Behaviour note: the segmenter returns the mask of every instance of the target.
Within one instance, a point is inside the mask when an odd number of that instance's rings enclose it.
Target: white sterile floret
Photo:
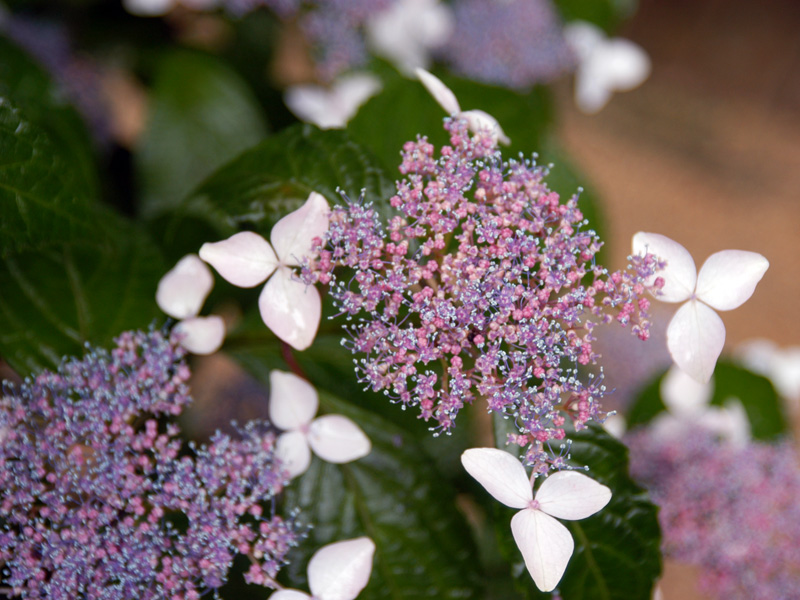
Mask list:
[[[761,339],[754,339],[741,344],[736,350],[737,355],[747,368],[763,375],[770,379],[779,394],[797,409],[800,404],[800,346],[781,348],[771,340]]]
[[[647,79],[651,70],[651,62],[645,51],[638,45],[628,40],[620,38],[608,38],[602,30],[590,23],[582,21],[575,21],[568,24],[564,29],[565,38],[578,60],[575,78],[575,102],[580,110],[590,114],[597,113],[607,104],[614,92],[631,90],[637,87]]]
[[[381,90],[381,82],[377,77],[364,73],[355,73],[341,76],[329,87],[307,84],[293,86],[287,89],[284,99],[288,108],[301,120],[314,124],[323,129],[342,128],[355,116],[359,108],[371,97]]]
[[[240,232],[223,241],[203,244],[199,257],[210,264],[229,282],[240,287],[255,287],[269,278],[259,298],[259,309],[264,322],[276,336],[297,350],[304,350],[310,346],[316,334],[321,316],[321,300],[318,290],[298,280],[290,267],[300,266],[303,257],[311,257],[313,239],[321,236],[328,230],[329,206],[323,195],[313,192],[300,208],[288,214],[275,224],[270,235],[271,244],[258,234],[251,232]]]
[[[371,450],[371,442],[362,429],[350,419],[341,415],[325,415],[315,419],[319,403],[317,392],[310,383],[291,373],[274,370],[270,374],[270,396],[269,417],[274,426],[285,431],[277,440],[276,453],[289,473],[290,478],[294,478],[307,470],[311,460],[311,451],[325,461],[338,464],[350,462],[366,456]]]
[[[664,302],[683,303],[672,319],[667,330],[667,345],[674,362],[696,380],[704,383],[709,381],[725,342],[725,327],[714,309],[722,311],[735,309],[749,299],[769,266],[767,259],[758,253],[738,250],[727,250],[715,253],[706,260],[698,274],[692,257],[682,245],[660,234],[640,232],[633,237],[633,253],[640,256],[650,252],[666,262],[666,267],[647,281],[649,285],[659,276],[665,283],[656,298]]]
[[[308,565],[308,580],[311,596],[302,591],[288,589],[275,592],[270,596],[270,600],[355,600],[367,584],[371,573],[375,547],[374,542],[367,536],[326,545],[314,553]]]
[[[398,0],[386,9],[371,17],[367,23],[367,39],[371,48],[375,53],[388,59],[401,71],[406,74],[412,74],[416,68],[428,68],[430,61],[430,51],[446,42],[455,27],[454,17],[450,8],[437,0]]]
[[[576,471],[560,471],[552,474],[546,478],[534,496],[531,482],[521,462],[510,454],[502,450],[491,448],[476,448],[467,450],[461,456],[462,466],[496,499],[510,508],[522,509],[512,518],[511,525],[513,537],[523,556],[527,569],[539,589],[546,592],[554,589],[561,579],[574,549],[574,543],[568,529],[554,518],[577,520],[586,518],[602,509],[611,500],[611,492],[609,488]]]
[[[475,109],[463,112],[454,94],[439,78],[419,67],[415,72],[417,77],[440,106],[451,116],[455,116],[466,120],[471,131],[475,133],[489,131],[494,140],[507,145],[510,144],[510,140],[504,133],[501,127],[495,118],[484,111]]]
[[[214,284],[213,275],[207,265],[194,253],[185,256],[169,271],[159,281],[156,294],[156,301],[160,309],[170,316],[179,320],[174,330],[180,337],[180,344],[193,354],[210,354],[219,349],[225,337],[225,325],[221,317],[214,315],[203,317],[198,315]]]

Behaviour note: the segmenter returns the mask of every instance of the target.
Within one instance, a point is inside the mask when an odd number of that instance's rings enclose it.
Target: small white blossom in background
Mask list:
[[[213,266],[224,279],[236,286],[246,288],[257,286],[269,278],[261,293],[258,302],[262,319],[278,338],[298,350],[304,350],[310,346],[316,334],[321,316],[321,299],[317,289],[306,285],[296,278],[291,268],[299,266],[304,258],[311,256],[313,239],[321,236],[328,230],[329,205],[322,195],[312,192],[300,208],[287,215],[275,224],[270,235],[271,244],[258,234],[251,232],[240,232],[223,241],[204,244],[200,250],[200,258]]]
[[[748,369],[763,375],[771,380],[779,395],[789,402],[794,411],[800,410],[800,346],[781,348],[771,341],[764,339],[755,339],[741,344],[736,350],[736,354],[740,360]]]
[[[163,276],[159,282],[156,294],[156,302],[161,310],[179,321],[173,331],[180,336],[180,344],[191,353],[203,355],[215,353],[223,343],[225,335],[225,324],[221,317],[214,315],[206,317],[198,316],[205,300],[213,287],[214,282],[213,275],[207,265],[194,253],[185,256],[169,271]]]
[[[341,415],[325,415],[315,419],[319,403],[317,391],[310,383],[291,373],[274,370],[270,373],[270,395],[269,418],[273,425],[285,431],[278,439],[276,452],[292,478],[304,473],[310,465],[312,451],[324,461],[338,464],[350,462],[368,455],[371,450],[371,442],[362,429],[350,419]]]
[[[205,11],[214,9],[220,4],[219,0],[123,0],[122,5],[128,13],[135,16],[146,17],[157,17],[165,15],[179,5],[182,5],[190,9],[198,11]]]
[[[608,38],[602,30],[591,23],[580,21],[573,21],[564,27],[564,35],[578,61],[575,77],[575,103],[582,112],[592,114],[599,112],[608,102],[614,92],[629,91],[641,85],[649,76],[651,69],[651,62],[645,51],[638,45],[628,40],[620,38]]]
[[[667,345],[675,364],[699,382],[705,383],[710,380],[725,340],[725,327],[714,309],[722,311],[735,309],[748,300],[769,266],[767,259],[758,253],[738,250],[727,250],[715,253],[706,260],[698,275],[692,255],[681,245],[661,234],[638,232],[633,239],[633,254],[642,256],[650,252],[666,262],[666,267],[651,278],[648,284],[658,277],[665,283],[656,298],[664,302],[683,303],[671,320],[667,330]]]
[[[377,77],[364,73],[351,73],[340,77],[329,87],[310,84],[292,86],[286,90],[284,98],[287,107],[300,119],[324,129],[344,128],[366,101],[381,90],[381,82]]]
[[[574,549],[574,542],[568,529],[554,518],[577,520],[589,517],[607,505],[612,495],[609,488],[576,471],[559,471],[548,476],[534,495],[531,482],[521,461],[503,450],[491,448],[477,448],[466,450],[461,457],[463,466],[495,499],[507,506],[521,510],[512,518],[511,525],[513,537],[524,558],[526,566],[537,587],[542,591],[552,591],[561,579]]]
[[[508,145],[510,141],[495,118],[482,110],[475,109],[467,111],[462,111],[458,101],[454,94],[442,81],[432,74],[422,69],[416,69],[416,76],[440,106],[451,116],[456,116],[467,121],[470,130],[474,133],[489,131],[495,141]]]
[[[375,546],[374,542],[367,536],[325,545],[310,558],[307,570],[309,587],[312,596],[297,590],[287,589],[278,591],[269,596],[270,600],[355,600],[367,584],[371,573]]]
[[[452,33],[454,28],[454,18],[450,8],[437,0],[397,0],[387,9],[370,18],[367,23],[367,40],[374,53],[388,59],[404,74],[411,75],[418,68],[428,68],[431,62],[430,51],[443,45]]]

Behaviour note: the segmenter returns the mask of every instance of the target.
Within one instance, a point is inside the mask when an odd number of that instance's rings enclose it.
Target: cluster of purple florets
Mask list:
[[[800,469],[796,446],[788,442],[772,444],[752,442],[740,447],[720,440],[711,432],[699,427],[690,427],[681,432],[671,432],[670,436],[658,435],[652,428],[631,434],[625,438],[631,450],[631,474],[649,489],[653,499],[660,507],[659,518],[664,537],[663,547],[666,557],[701,567],[699,582],[705,592],[724,600],[770,600],[795,598],[800,588]]]
[[[598,358],[592,347],[594,325],[616,320],[646,340],[649,326],[644,280],[659,267],[654,256],[635,257],[629,270],[611,273],[594,261],[601,244],[579,210],[577,196],[563,203],[543,182],[546,170],[527,161],[503,161],[494,138],[486,132],[472,136],[463,120],[446,119],[451,145],[442,148],[437,159],[434,148],[424,137],[404,145],[401,171],[407,177],[397,183],[397,194],[390,203],[399,213],[383,225],[377,211],[361,202],[351,202],[333,209],[328,234],[320,244],[319,260],[306,268],[306,280],[329,283],[334,303],[349,318],[347,348],[363,357],[355,361],[360,381],[405,406],[418,406],[424,419],[435,419],[437,432],[450,430],[461,407],[482,397],[490,410],[514,419],[519,433],[509,440],[527,448],[527,462],[543,472],[558,460],[547,443],[562,438],[567,415],[579,429],[590,419],[604,418],[599,402],[604,390],[598,378],[579,374],[579,366],[591,364]]]
[[[185,445],[178,437],[179,429],[167,419],[180,413],[190,401],[186,382],[190,374],[180,347],[159,332],[130,332],[120,335],[112,352],[92,350],[83,358],[64,361],[57,372],[44,372],[18,386],[4,384],[0,412],[0,586],[13,597],[58,599],[194,599],[223,585],[236,554],[248,555],[253,564],[245,579],[269,587],[299,535],[294,520],[271,515],[265,506],[282,488],[286,477],[274,455],[275,437],[256,422],[244,427],[238,440],[218,432],[207,446]]]

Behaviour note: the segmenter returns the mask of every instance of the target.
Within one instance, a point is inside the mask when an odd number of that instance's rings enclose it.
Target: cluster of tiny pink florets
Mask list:
[[[594,262],[601,244],[580,213],[577,196],[564,203],[543,182],[547,170],[528,161],[504,161],[491,135],[469,135],[465,121],[447,119],[450,145],[441,148],[438,159],[426,137],[404,144],[401,171],[404,175],[390,204],[399,212],[384,225],[374,207],[353,201],[332,210],[329,232],[321,244],[318,261],[306,268],[306,280],[328,283],[336,305],[349,318],[347,347],[364,357],[355,361],[360,380],[406,406],[419,406],[422,418],[437,420],[437,430],[449,430],[462,406],[482,397],[490,410],[514,419],[519,432],[512,440],[527,448],[527,462],[544,471],[555,460],[547,442],[563,438],[566,415],[580,428],[591,418],[603,418],[598,401],[604,392],[599,378],[579,375],[579,366],[595,362],[592,332],[594,325],[616,320],[644,340],[649,334],[644,280],[659,267],[654,256],[634,257],[628,270],[611,273]]]

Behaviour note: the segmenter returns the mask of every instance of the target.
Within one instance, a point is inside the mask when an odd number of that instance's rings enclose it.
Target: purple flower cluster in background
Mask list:
[[[629,270],[611,273],[594,261],[601,244],[580,213],[577,196],[564,203],[543,182],[547,170],[528,161],[504,161],[489,131],[470,137],[465,120],[445,119],[451,145],[442,147],[438,158],[426,137],[405,144],[400,170],[407,177],[397,183],[397,194],[389,202],[399,213],[384,226],[375,209],[358,201],[334,208],[317,263],[305,266],[306,281],[328,283],[336,306],[349,318],[347,348],[365,357],[355,361],[360,381],[405,406],[419,406],[422,419],[435,419],[439,431],[449,430],[463,405],[484,397],[490,410],[514,419],[519,433],[509,440],[527,448],[526,461],[541,472],[560,461],[547,442],[564,437],[565,414],[580,428],[590,419],[604,419],[599,403],[604,391],[600,378],[579,375],[579,367],[597,360],[592,347],[594,325],[616,320],[644,340],[649,336],[644,280],[659,267],[652,255],[634,258]]]
[[[442,56],[458,74],[480,81],[525,90],[538,83],[545,83],[574,68],[575,59],[566,43],[556,11],[548,0],[461,0],[454,3],[455,31],[441,51]]]
[[[704,428],[689,428],[665,436],[654,435],[652,430],[636,431],[625,438],[631,450],[631,474],[649,488],[653,499],[660,507],[659,519],[664,535],[664,552],[668,557],[701,567],[700,584],[704,591],[724,600],[770,600],[795,598],[800,587],[800,516],[800,467],[795,446],[788,442],[773,444],[752,442],[743,447],[721,441]]]
[[[225,584],[235,555],[246,554],[253,563],[245,579],[272,588],[273,579],[299,534],[294,519],[284,520],[263,505],[283,489],[285,474],[274,456],[275,436],[255,421],[243,429],[238,440],[217,432],[209,445],[182,444],[177,426],[167,423],[191,401],[186,383],[190,374],[181,348],[158,332],[130,332],[120,335],[112,352],[92,350],[82,359],[65,360],[56,372],[44,372],[18,386],[4,384],[0,413],[0,559],[2,585],[9,594],[29,598],[70,599],[194,599]]]

